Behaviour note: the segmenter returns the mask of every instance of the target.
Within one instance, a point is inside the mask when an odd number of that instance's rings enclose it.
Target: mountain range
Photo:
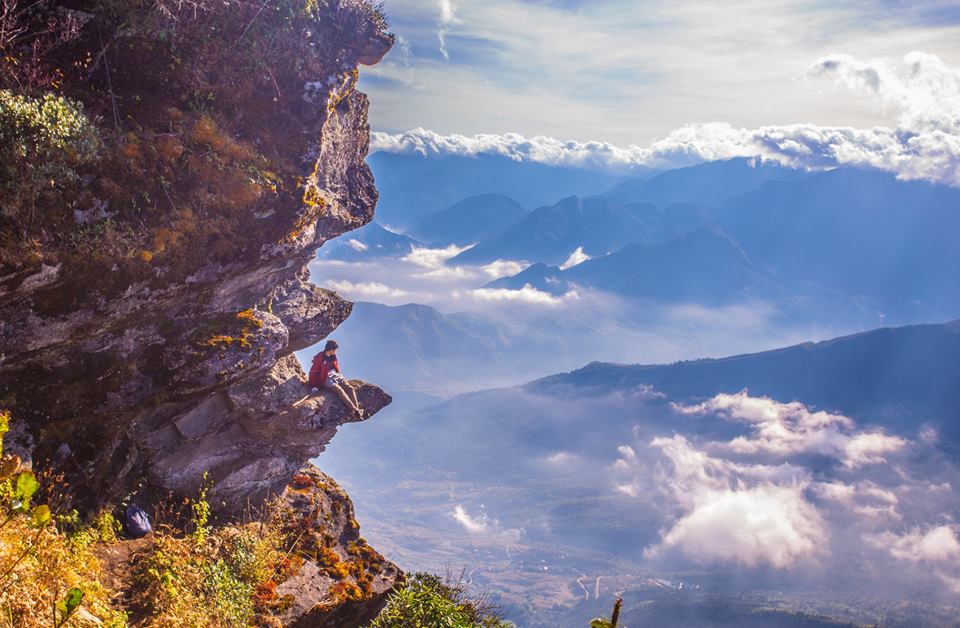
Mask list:
[[[710,397],[719,393],[748,389],[751,393],[786,401],[799,401],[816,407],[857,417],[866,422],[908,432],[926,424],[936,427],[946,443],[960,451],[960,424],[956,420],[960,397],[960,320],[943,324],[931,324],[879,329],[820,342],[810,342],[777,350],[724,358],[680,362],[668,365],[630,366],[595,362],[573,372],[548,377],[528,384],[527,389],[538,394],[595,394],[647,385],[675,399]]]
[[[771,181],[753,191],[728,200],[717,209],[715,220],[757,261],[781,277],[796,279],[850,294],[874,296],[893,317],[933,320],[955,317],[960,311],[960,249],[955,242],[960,230],[960,189],[919,181],[901,181],[890,174],[872,170],[838,169],[817,174],[801,181]]]
[[[518,161],[498,155],[482,154],[474,157],[456,156],[431,156],[377,152],[367,157],[367,162],[374,174],[380,196],[377,212],[379,222],[397,228],[411,228],[428,215],[474,195],[492,193],[506,195],[525,207],[538,207],[571,195],[587,196],[603,193],[629,177],[603,170],[558,166],[527,161]]]
[[[625,203],[648,203],[663,207],[679,203],[705,204],[715,206],[730,198],[757,188],[769,181],[796,181],[810,176],[810,172],[783,166],[776,162],[764,161],[758,158],[735,158],[703,163],[683,168],[673,169],[653,176],[627,180],[603,195]]]
[[[632,243],[649,243],[662,239],[665,226],[663,212],[651,205],[625,205],[604,197],[568,197],[553,205],[541,207],[524,216],[503,231],[484,240],[451,260],[451,264],[485,264],[500,259],[521,260],[561,264],[578,246],[590,256],[605,255]]]
[[[874,311],[891,321],[912,322],[950,318],[960,312],[960,247],[955,246],[955,234],[960,233],[960,190],[916,181],[901,181],[889,174],[870,170],[839,169],[794,179],[767,181],[755,190],[728,199],[716,207],[673,205],[660,212],[652,206],[620,205],[608,199],[566,199],[554,207],[538,209],[502,233],[461,254],[455,261],[477,263],[499,258],[521,258],[556,265],[579,246],[593,259],[566,269],[533,266],[513,277],[499,280],[491,285],[516,289],[528,284],[551,293],[575,283],[632,296],[708,303],[752,296],[794,297],[807,300],[811,308],[822,307],[842,312],[845,308],[828,304],[846,301],[851,311]]]
[[[446,208],[428,215],[409,230],[410,234],[425,242],[443,246],[451,244],[462,246],[477,242],[493,236],[508,227],[528,213],[521,205],[509,197],[501,194],[483,194],[468,197]]]
[[[528,284],[550,293],[563,294],[581,284],[627,296],[656,300],[715,304],[767,298],[784,293],[773,276],[753,263],[737,243],[718,227],[703,227],[666,241],[650,245],[639,243],[630,244],[611,254],[587,260],[566,269],[539,263],[529,267],[517,275],[492,282],[489,287],[519,289]]]

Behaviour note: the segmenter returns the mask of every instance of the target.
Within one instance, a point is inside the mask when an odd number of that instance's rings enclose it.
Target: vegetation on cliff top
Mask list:
[[[302,162],[315,138],[302,132],[325,109],[304,107],[303,94],[307,80],[352,86],[345,51],[370,37],[385,37],[386,21],[379,7],[366,0],[282,0],[270,3],[248,0],[167,2],[163,0],[74,0],[70,2],[0,0],[0,147],[6,159],[0,168],[0,270],[26,275],[43,265],[61,266],[63,283],[77,287],[37,300],[38,309],[59,313],[100,295],[109,296],[140,280],[159,284],[181,279],[206,262],[228,264],[258,253],[264,240],[282,243],[302,224],[304,195],[312,188]]]

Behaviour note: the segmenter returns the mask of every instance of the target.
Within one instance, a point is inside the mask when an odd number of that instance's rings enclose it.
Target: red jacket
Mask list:
[[[309,375],[309,383],[312,387],[321,388],[324,384],[331,369],[340,372],[338,360],[336,355],[327,357],[322,351],[314,357]]]

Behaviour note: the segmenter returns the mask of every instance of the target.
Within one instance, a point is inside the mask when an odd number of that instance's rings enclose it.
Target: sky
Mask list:
[[[362,84],[372,98],[371,120],[376,131],[403,132],[420,126],[441,133],[518,133],[615,144],[648,143],[685,124],[720,121],[743,127],[799,123],[869,127],[890,121],[886,111],[834,81],[810,79],[805,71],[822,57],[843,54],[865,61],[879,59],[895,65],[913,50],[934,54],[950,65],[960,66],[960,2],[840,1],[755,0],[731,2],[698,2],[609,0],[386,0],[385,6],[399,42],[382,64],[364,71]]]
[[[491,144],[510,145],[500,152],[541,153],[547,139],[590,153],[627,152],[604,161],[628,160],[661,166],[766,152],[756,143],[788,144],[783,136],[817,155],[826,143],[829,163],[850,161],[852,152],[871,151],[866,163],[913,177],[960,183],[960,1],[840,0],[747,0],[731,2],[687,2],[619,0],[386,0],[385,7],[399,42],[380,65],[362,70],[361,87],[370,95],[374,150],[488,151]],[[917,164],[912,157],[919,152],[941,159]],[[903,135],[922,137],[909,146]],[[779,147],[797,157],[795,146]]]

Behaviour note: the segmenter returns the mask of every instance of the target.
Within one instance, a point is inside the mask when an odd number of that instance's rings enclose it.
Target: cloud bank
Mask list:
[[[731,451],[742,454],[767,453],[782,457],[800,454],[816,454],[838,458],[846,468],[857,468],[864,465],[885,462],[884,455],[904,449],[906,440],[879,431],[854,432],[854,420],[842,415],[810,410],[799,402],[782,403],[765,397],[753,397],[745,390],[735,394],[720,394],[702,403],[693,405],[672,404],[673,409],[682,414],[713,414],[747,424],[752,430],[752,434],[735,437],[726,446]]]
[[[900,576],[908,582],[926,570],[952,590],[960,590],[960,529],[939,503],[954,489],[939,473],[954,474],[947,467],[923,469],[913,466],[923,443],[861,427],[845,415],[811,409],[800,402],[784,402],[743,392],[719,394],[695,404],[652,399],[673,416],[667,424],[684,433],[643,437],[644,429],[635,430],[636,442],[616,447],[617,460],[609,466],[611,491],[657,506],[663,518],[658,540],[645,548],[646,559],[681,570],[688,563],[720,568],[759,569],[799,575],[837,569],[844,556],[854,552],[865,569],[901,568]],[[696,438],[707,429],[723,437]]]
[[[626,172],[640,168],[667,168],[714,160],[755,156],[795,167],[817,169],[845,166],[879,168],[905,179],[921,179],[960,187],[960,69],[949,66],[935,55],[913,51],[903,59],[904,68],[895,68],[880,60],[864,62],[846,55],[832,55],[819,59],[804,72],[809,82],[831,77],[870,98],[875,106],[894,116],[895,126],[863,129],[802,123],[765,126],[753,129],[740,128],[721,121],[686,125],[647,146],[630,145],[622,147],[606,142],[565,141],[545,136],[526,137],[520,134],[442,135],[420,127],[403,134],[371,133],[372,151],[467,156],[494,154],[516,160],[570,167],[608,169]]]
[[[652,558],[674,549],[698,563],[728,563],[749,567],[768,566],[779,569],[790,567],[798,562],[813,559],[824,550],[823,540],[829,535],[818,511],[803,497],[807,484],[802,470],[786,466],[741,465],[710,456],[695,447],[684,436],[676,435],[670,438],[654,438],[650,446],[660,450],[670,463],[670,468],[664,470],[662,481],[685,512],[664,534],[660,545],[650,549],[647,554]]]

